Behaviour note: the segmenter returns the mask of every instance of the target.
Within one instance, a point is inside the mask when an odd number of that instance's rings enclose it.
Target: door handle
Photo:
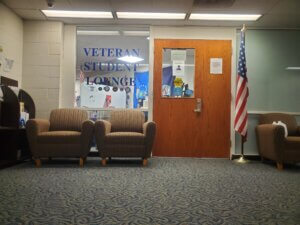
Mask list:
[[[202,108],[202,99],[201,98],[197,98],[196,100],[196,104],[195,107],[194,112],[199,113],[201,112]]]

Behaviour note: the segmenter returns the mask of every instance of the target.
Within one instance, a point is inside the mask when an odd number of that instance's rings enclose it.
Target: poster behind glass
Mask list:
[[[189,98],[194,97],[194,88],[195,66],[195,49],[172,49],[164,48],[162,54],[163,58],[162,73],[162,97],[167,98]]]

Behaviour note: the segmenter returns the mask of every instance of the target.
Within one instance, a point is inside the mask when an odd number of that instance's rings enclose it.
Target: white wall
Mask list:
[[[63,51],[62,58],[62,66],[61,64],[62,71],[60,79],[59,105],[60,108],[72,108],[74,107],[75,99],[75,89],[76,67],[76,26],[74,25],[65,25],[63,29],[64,29]]]
[[[2,65],[0,68],[0,75],[8,77],[12,79],[18,80],[19,84],[19,87],[21,87],[22,79],[22,69],[23,47],[23,23],[22,19],[15,14],[8,8],[1,3],[0,4],[0,46],[3,50],[2,54],[0,53],[0,61]],[[10,59],[14,60],[13,66],[11,71],[7,72],[3,70],[3,65],[4,57]],[[1,54],[3,59],[1,61]]]
[[[63,24],[60,22],[36,21],[24,21],[24,36],[23,67],[23,79],[22,83],[23,89],[27,91],[32,97],[36,106],[36,118],[48,118],[51,110],[59,107],[59,97],[61,66],[61,59],[63,39]]]
[[[231,72],[232,70],[231,81],[231,85],[232,89],[231,92],[233,97],[235,92],[236,70],[236,29],[232,28],[220,28],[198,27],[178,27],[156,26],[150,26],[150,44],[149,51],[150,55],[149,62],[149,114],[149,120],[153,120],[153,79],[154,57],[154,39],[191,39],[226,40],[232,40],[232,51],[233,49]],[[234,114],[234,102],[232,97],[231,108],[231,139],[232,143],[235,143],[235,138],[233,126]],[[231,154],[234,154],[235,150],[234,144],[232,144],[231,150]]]

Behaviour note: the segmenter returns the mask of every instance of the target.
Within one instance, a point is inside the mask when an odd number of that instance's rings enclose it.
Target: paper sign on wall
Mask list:
[[[221,58],[211,58],[210,61],[210,74],[221,74],[223,73],[222,70],[223,59]]]
[[[10,72],[13,66],[14,60],[6,58],[4,58],[4,71],[6,72]]]

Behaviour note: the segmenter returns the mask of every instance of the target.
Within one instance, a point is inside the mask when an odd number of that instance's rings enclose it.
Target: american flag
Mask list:
[[[85,78],[85,75],[81,69],[80,71],[80,76],[79,74],[80,83],[83,83]]]
[[[234,128],[244,139],[245,141],[247,134],[248,121],[247,104],[247,99],[249,95],[247,74],[246,62],[245,49],[245,29],[242,29],[241,34],[241,39],[239,53],[238,71],[237,78],[236,96],[235,107],[235,115]]]

